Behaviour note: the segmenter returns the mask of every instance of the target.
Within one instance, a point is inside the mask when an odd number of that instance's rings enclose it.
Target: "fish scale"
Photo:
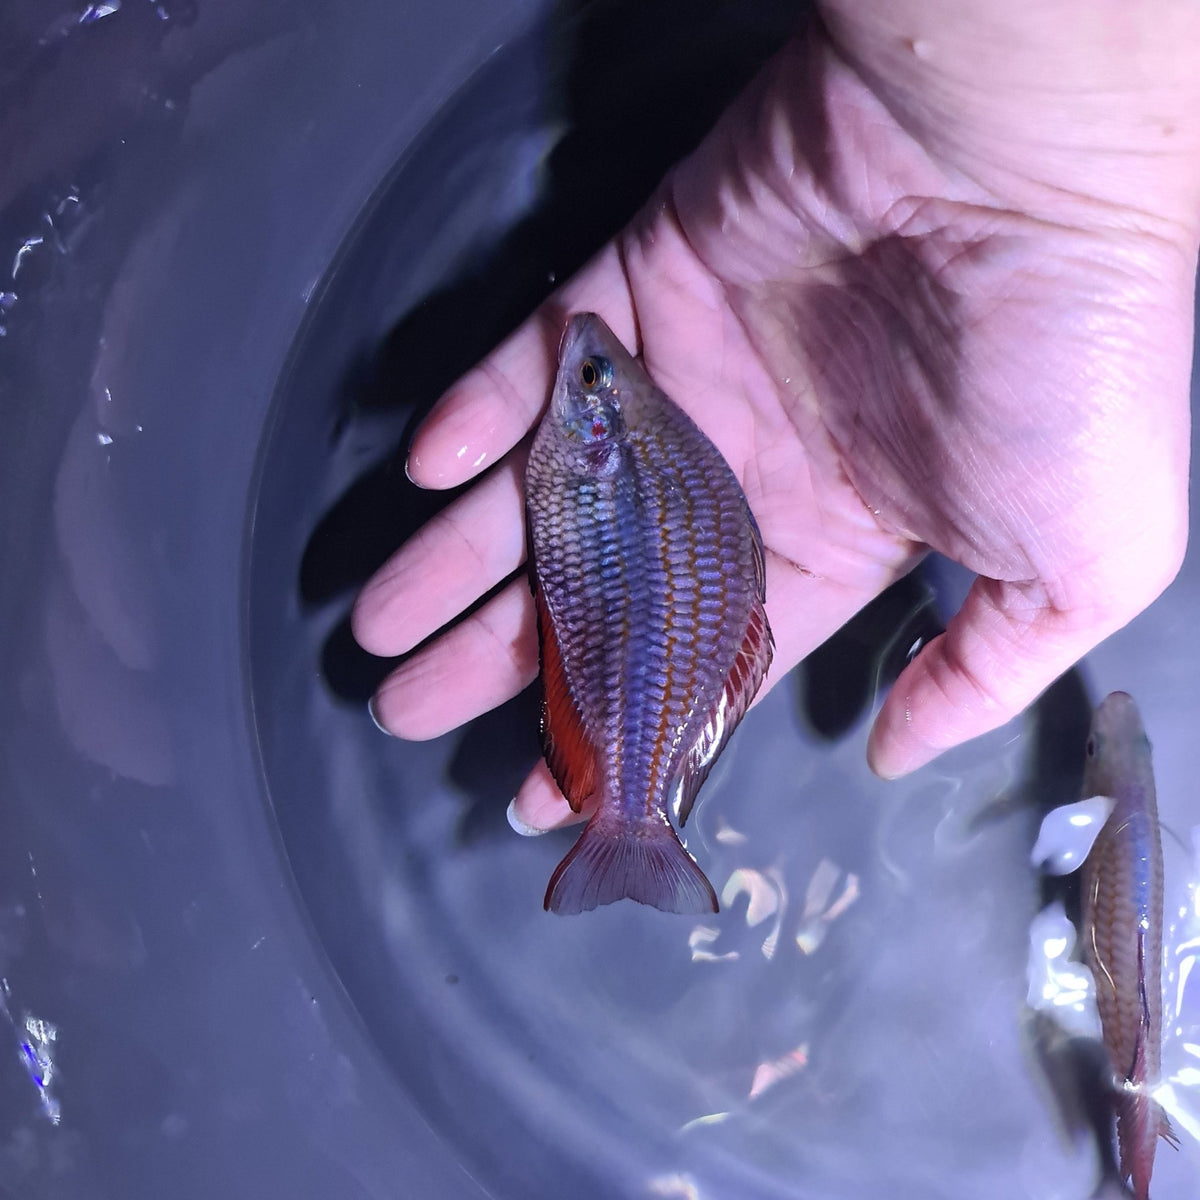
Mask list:
[[[586,831],[553,876],[545,903],[557,912],[577,911],[627,897],[671,911],[712,911],[716,895],[669,825],[668,807],[677,798],[682,823],[701,783],[763,680],[773,646],[764,610],[763,552],[756,525],[736,478],[711,442],[651,380],[597,316],[579,313],[567,324],[552,401],[532,446],[526,479],[531,575],[538,610],[544,683],[543,738],[548,763],[572,807],[593,813]]]

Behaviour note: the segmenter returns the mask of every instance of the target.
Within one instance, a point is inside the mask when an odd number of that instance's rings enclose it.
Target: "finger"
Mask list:
[[[576,311],[598,311],[627,345],[632,345],[634,326],[630,297],[616,248],[611,243],[482,362],[455,383],[435,405],[414,436],[406,468],[411,481],[426,488],[448,488],[463,483],[503,456],[526,434],[545,405],[556,370],[557,353],[566,317]]]
[[[950,620],[945,633],[928,643],[899,676],[877,717],[868,742],[868,763],[883,778],[895,778],[919,768],[946,750],[995,729],[1017,715],[1060,675],[1123,622],[1116,620],[1100,628],[1083,615],[1052,607],[1039,587],[978,578],[959,612]]]
[[[518,832],[526,836],[533,836],[558,828],[578,823],[588,819],[589,813],[575,813],[562,795],[544,761],[540,761],[525,780],[509,807],[508,814],[509,823]]]
[[[432,519],[410,538],[366,584],[354,604],[351,620],[354,637],[366,651],[383,657],[404,654],[441,628],[517,568],[524,559],[523,480],[527,453],[516,451],[481,482]]]
[[[509,700],[532,682],[539,666],[532,597],[525,579],[517,579],[471,616],[398,667],[378,688],[371,706],[375,722],[391,734],[412,740],[434,738]]]

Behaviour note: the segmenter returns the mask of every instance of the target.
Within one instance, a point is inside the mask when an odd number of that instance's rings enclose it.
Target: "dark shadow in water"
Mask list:
[[[461,844],[469,844],[494,835],[511,836],[506,814],[507,805],[541,754],[538,732],[540,689],[535,684],[510,701],[472,721],[463,731],[450,764],[449,775],[456,787],[470,799],[470,806],[459,821],[458,836]]]
[[[798,674],[802,712],[809,727],[824,740],[837,740],[853,728],[871,706],[877,692],[893,683],[917,649],[945,629],[934,602],[934,593],[918,568],[885,590],[805,659]]]
[[[388,459],[357,477],[315,527],[306,545],[297,582],[305,606],[322,605],[357,589],[399,545],[458,493],[428,493],[409,484],[402,467],[413,429],[441,393],[530,313],[558,281],[568,278],[645,202],[667,169],[700,140],[729,101],[797,24],[796,5],[780,3],[744,8],[730,4],[696,5],[688,0],[669,0],[655,4],[595,3],[564,5],[558,33],[549,39],[547,93],[565,132],[547,158],[543,186],[533,210],[462,272],[412,310],[382,342],[350,365],[343,378],[333,430],[335,442],[362,421],[393,415],[404,430]],[[464,729],[452,769],[455,780],[475,801],[463,825],[464,838],[503,824],[504,807],[538,753],[533,698],[522,697]],[[363,704],[396,662],[369,656],[354,643],[346,617],[330,633],[321,652],[322,679],[339,700]],[[493,59],[474,80],[512,66]]]
[[[1105,1047],[1096,1038],[1067,1035],[1049,1014],[1031,1011],[1027,1014],[1026,1039],[1033,1049],[1059,1119],[1069,1142],[1075,1143],[1081,1134],[1090,1134],[1096,1143],[1100,1180],[1103,1185],[1116,1185],[1113,1194],[1126,1194],[1122,1188],[1118,1193],[1120,1178],[1115,1149],[1113,1092],[1111,1086],[1111,1067]]]

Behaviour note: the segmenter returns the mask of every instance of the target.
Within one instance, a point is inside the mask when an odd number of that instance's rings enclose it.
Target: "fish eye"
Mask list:
[[[600,357],[587,357],[581,364],[579,370],[579,380],[588,391],[610,386],[612,381],[613,371],[611,363]]]
[[[1086,752],[1088,759],[1096,757],[1097,747],[1096,738],[1093,736],[1089,736],[1086,746]]]

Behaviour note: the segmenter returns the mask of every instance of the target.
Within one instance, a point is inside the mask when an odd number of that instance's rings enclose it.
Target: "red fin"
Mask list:
[[[676,809],[681,827],[686,823],[699,790],[760,687],[773,656],[773,638],[761,600],[752,609],[744,639],[717,700],[682,766],[675,785],[678,790]]]
[[[541,731],[544,756],[557,784],[573,810],[579,812],[583,804],[594,792],[598,775],[596,753],[584,728],[581,715],[570,690],[555,629],[540,588],[535,582],[533,590],[538,624],[543,695],[541,721]]]
[[[1157,1141],[1160,1136],[1177,1149],[1178,1141],[1165,1114],[1144,1088],[1131,1088],[1120,1093],[1116,1100],[1117,1126],[1121,1181],[1130,1183],[1135,1200],[1148,1200]]]
[[[593,817],[571,851],[565,857],[551,876],[543,907],[561,914],[579,913],[626,898],[672,913],[706,913],[718,911],[717,899],[711,884],[680,842],[667,820],[626,825],[613,820],[602,810]]]
[[[1180,1148],[1180,1141],[1179,1137],[1175,1132],[1166,1114],[1160,1110],[1160,1117],[1158,1129],[1158,1136],[1165,1141],[1176,1151]]]

